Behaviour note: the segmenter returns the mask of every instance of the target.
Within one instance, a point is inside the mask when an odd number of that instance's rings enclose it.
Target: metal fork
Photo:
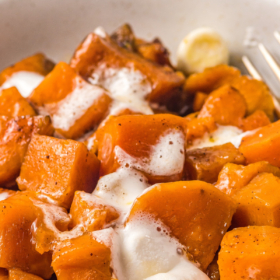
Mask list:
[[[280,81],[280,67],[277,63],[276,61],[267,49],[262,43],[258,43],[258,47],[261,53],[268,64],[279,81]],[[247,70],[253,78],[263,81],[263,79],[261,75],[258,71],[254,66],[247,56],[242,56],[242,61]],[[280,101],[278,96],[271,91],[270,91],[273,99],[276,115],[277,113],[278,118],[280,118]],[[274,31],[274,36],[280,45],[280,34],[278,31]]]

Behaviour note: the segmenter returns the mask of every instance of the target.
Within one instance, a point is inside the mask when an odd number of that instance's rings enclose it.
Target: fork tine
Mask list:
[[[275,37],[279,44],[280,44],[280,33],[277,31],[275,31],[274,34]]]
[[[263,81],[263,79],[260,74],[251,62],[247,56],[243,56],[242,58],[242,62],[243,62],[247,70],[253,78],[254,78],[258,80]],[[271,96],[273,100],[275,111],[279,119],[280,117],[280,104],[277,97],[270,91],[271,92]]]
[[[258,43],[260,44],[258,46],[265,59],[274,73],[280,82],[280,69],[277,63],[270,53],[269,52],[262,43]]]

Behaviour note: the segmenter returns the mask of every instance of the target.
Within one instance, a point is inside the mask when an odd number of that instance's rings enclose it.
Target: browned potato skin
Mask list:
[[[27,150],[21,170],[20,175],[17,180],[18,185],[20,190],[26,190],[35,191],[51,197],[54,200],[61,206],[69,209],[74,196],[74,191],[81,190],[88,192],[92,192],[96,185],[99,175],[99,161],[93,153],[89,152],[84,144],[80,142],[72,140],[57,139],[52,137],[35,135],[32,139]]]
[[[21,71],[26,71],[35,72],[44,76],[48,74],[53,68],[55,64],[51,61],[45,57],[45,55],[39,53],[32,56],[26,58],[7,68],[3,70],[0,74],[0,86],[7,80],[15,73]]]
[[[148,97],[151,102],[167,103],[174,95],[176,96],[179,88],[183,86],[185,79],[183,76],[176,73],[169,67],[163,67],[149,61],[136,54],[118,46],[118,45],[109,38],[104,39],[93,33],[90,33],[77,49],[69,65],[74,68],[81,76],[87,79],[104,64],[116,69],[124,67],[133,68],[139,71],[145,75],[152,86],[152,91]]]
[[[14,185],[16,177],[19,175],[24,156],[26,152],[27,148],[32,136],[36,134],[52,135],[54,131],[49,117],[36,116],[34,117],[19,117],[12,119],[10,119],[7,117],[0,116],[0,187],[10,187]]]
[[[58,280],[111,280],[111,268],[110,270],[111,253],[110,249],[103,244],[98,242],[94,238],[90,233],[87,233],[82,236],[68,240],[62,241],[55,249],[53,254],[52,265]]]
[[[231,231],[227,232],[222,241],[221,246],[221,250],[219,253],[218,262],[221,280],[253,279],[258,280],[275,280],[280,279],[280,270],[279,266],[280,254],[280,229],[275,227],[265,226],[258,227],[251,226],[249,227],[238,228]]]
[[[186,178],[190,180],[199,180],[204,181],[209,183],[213,183],[217,181],[219,173],[222,169],[226,163],[245,164],[245,158],[240,152],[234,145],[230,143],[225,143],[227,144],[212,147],[208,147],[200,149],[186,150]]]

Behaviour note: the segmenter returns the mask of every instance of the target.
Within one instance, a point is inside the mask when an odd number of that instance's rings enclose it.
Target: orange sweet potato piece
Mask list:
[[[126,68],[140,71],[147,79],[151,85],[151,91],[147,97],[150,101],[155,102],[167,103],[174,95],[176,96],[179,88],[182,87],[185,80],[183,76],[176,73],[169,67],[163,67],[147,60],[136,54],[118,46],[117,44],[108,38],[103,38],[91,32],[84,41],[80,44],[71,60],[70,65],[83,77],[87,79],[96,74],[103,76],[109,67],[116,70],[123,68]]]
[[[102,229],[106,225],[119,218],[119,214],[117,210],[113,207],[108,205],[104,205],[101,200],[94,196],[94,195],[79,191],[75,192],[73,201],[71,205],[70,212],[72,219],[71,227],[74,227],[78,225],[83,225],[83,228],[87,231],[93,231]]]
[[[7,80],[15,73],[20,71],[24,71],[35,72],[44,76],[48,74],[53,68],[54,67],[54,63],[45,57],[45,55],[39,53],[32,56],[26,58],[7,68],[3,70],[0,74],[0,86]]]
[[[193,140],[203,137],[205,134],[206,133],[210,133],[216,130],[217,128],[217,126],[215,122],[213,117],[209,116],[211,117],[195,118],[194,118],[188,121],[187,124],[187,133],[186,135],[188,144],[192,144]],[[191,116],[187,116],[187,120],[191,118]]]
[[[21,270],[17,268],[12,268],[14,269],[9,269],[9,280],[42,280],[44,279],[40,277],[33,274],[28,273]]]
[[[15,184],[15,179],[19,174],[21,165],[29,143],[31,139],[32,135],[36,134],[47,135],[53,135],[53,128],[49,117],[36,116],[34,117],[18,117],[14,119],[10,119],[6,117],[0,116],[0,186],[10,187]]]
[[[239,149],[244,154],[247,163],[252,163],[260,161],[267,161],[271,164],[280,167],[280,121],[278,121],[263,127],[259,129],[255,132],[249,135],[244,137],[241,142]]]
[[[230,225],[232,216],[234,214],[236,206],[234,201],[229,197],[217,190],[210,184],[200,181],[182,181],[172,183],[158,184],[143,194],[135,200],[128,218],[128,222],[138,215],[149,215],[162,222],[170,229],[171,234],[177,238],[182,245],[186,246],[188,253],[192,255],[194,260],[199,263],[202,270],[206,270],[207,266],[211,263],[218,248],[222,238]]]
[[[204,181],[209,183],[213,183],[217,181],[219,173],[222,169],[225,164],[231,162],[231,163],[242,164],[245,162],[244,156],[240,153],[238,149],[234,147],[232,143],[226,143],[226,144],[210,147],[199,149],[186,150],[186,178],[192,180],[199,180]]]
[[[266,225],[271,226],[280,227],[280,179],[272,174],[270,173],[261,173],[254,178],[247,186],[243,187],[240,191],[236,193],[233,197],[238,203],[237,210],[233,218],[233,227],[240,227],[252,225],[260,226],[264,226]]]
[[[18,185],[20,190],[26,190],[35,191],[48,196],[58,202],[58,204],[66,208],[70,208],[71,203],[73,199],[75,190],[82,190],[88,192],[92,192],[96,185],[98,179],[99,167],[99,162],[95,155],[88,151],[84,144],[73,140],[64,140],[46,136],[34,135],[29,145],[21,170],[20,175],[17,180]]]
[[[53,271],[51,267],[51,253],[44,253],[42,255],[35,250],[35,244],[32,243],[32,225],[36,219],[36,212],[32,203],[31,200],[25,199],[21,196],[18,197],[14,195],[5,200],[0,202],[0,237],[2,241],[0,244],[0,266],[9,269],[16,267],[21,269],[26,272],[33,273],[47,279],[52,275]]]
[[[201,92],[196,92],[195,95],[193,103],[193,110],[196,111],[200,111],[202,108],[205,102],[209,95],[205,93]]]
[[[25,116],[27,115],[31,116],[35,116],[36,114],[34,110],[24,97],[23,98],[15,86],[7,89],[0,91],[0,109],[1,115],[7,116],[10,117]]]
[[[215,122],[222,125],[229,125],[238,126],[241,124],[242,120],[246,113],[246,104],[245,100],[241,94],[236,90],[229,85],[225,85],[212,92],[207,99],[198,115],[198,118],[209,117],[213,117]]]
[[[251,78],[247,76],[236,77],[233,81],[231,81],[230,85],[237,89],[243,96],[245,98],[247,107],[247,111],[250,116],[254,111],[259,110],[263,110],[267,115],[272,122],[274,119],[274,105],[269,88],[267,86],[264,82]]]
[[[111,117],[97,135],[98,143],[98,157],[101,163],[100,175],[105,175],[114,172],[121,166],[133,168],[138,170],[144,173],[151,183],[173,181],[180,180],[183,175],[185,131],[185,119],[183,118],[168,114],[159,114],[155,115],[138,115]],[[167,155],[167,150],[172,148],[173,155],[177,157],[176,162],[172,160],[175,158],[170,156],[170,154]],[[161,146],[160,151],[158,147],[159,141]]]
[[[226,233],[221,244],[221,250],[218,258],[218,262],[220,273],[220,279],[223,280],[250,279],[262,280],[267,279],[280,279],[280,269],[278,264],[280,260],[280,229],[268,226],[256,227],[253,226],[245,228],[238,228]]]
[[[110,270],[111,253],[110,249],[103,244],[97,241],[91,233],[87,233],[82,236],[72,239],[61,242],[56,248],[54,252],[53,257],[52,265],[58,280],[111,280],[111,268]]]
[[[267,162],[261,161],[263,162],[258,162],[244,166],[231,163],[227,163],[220,172],[217,183],[215,185],[216,188],[230,196],[232,196],[244,187],[256,176],[260,173],[264,172],[273,174],[275,176],[280,177],[280,169],[272,165]]]
[[[242,123],[240,127],[243,131],[249,131],[265,126],[270,124],[270,121],[267,115],[262,110],[258,110],[254,112],[254,113],[247,117],[242,120]]]
[[[188,92],[194,94],[199,91],[207,93],[209,93],[223,85],[228,84],[235,78],[240,76],[241,75],[239,70],[233,67],[232,67],[225,65],[219,65],[217,66],[205,69],[202,73],[193,74],[188,77],[185,83],[184,89]]]
[[[41,115],[49,114],[51,117],[55,128],[57,132],[67,138],[75,139],[80,137],[86,132],[97,126],[106,115],[112,99],[108,96],[106,91],[98,86],[92,85],[83,80],[69,65],[63,62],[59,62],[54,69],[32,93],[29,97],[29,99]]]

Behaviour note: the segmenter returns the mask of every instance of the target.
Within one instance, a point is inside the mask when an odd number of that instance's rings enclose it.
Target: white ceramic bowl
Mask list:
[[[280,28],[279,16],[280,12],[280,0],[0,0],[0,70],[24,57],[39,51],[43,52],[56,61],[63,60],[68,61],[79,42],[91,31],[96,27],[101,25],[110,32],[120,25],[125,22],[131,23],[137,35],[144,38],[152,38],[158,35],[171,51],[173,60],[176,49],[181,39],[190,31],[197,27],[208,26],[217,30],[227,41],[231,54],[231,63],[241,68],[241,55],[246,54],[250,57],[266,78],[273,90],[280,93],[280,85],[266,64],[257,48],[250,48],[243,46],[248,28],[254,28],[253,37],[262,41],[266,44],[273,54],[280,56],[280,48],[273,36],[273,31]]]

